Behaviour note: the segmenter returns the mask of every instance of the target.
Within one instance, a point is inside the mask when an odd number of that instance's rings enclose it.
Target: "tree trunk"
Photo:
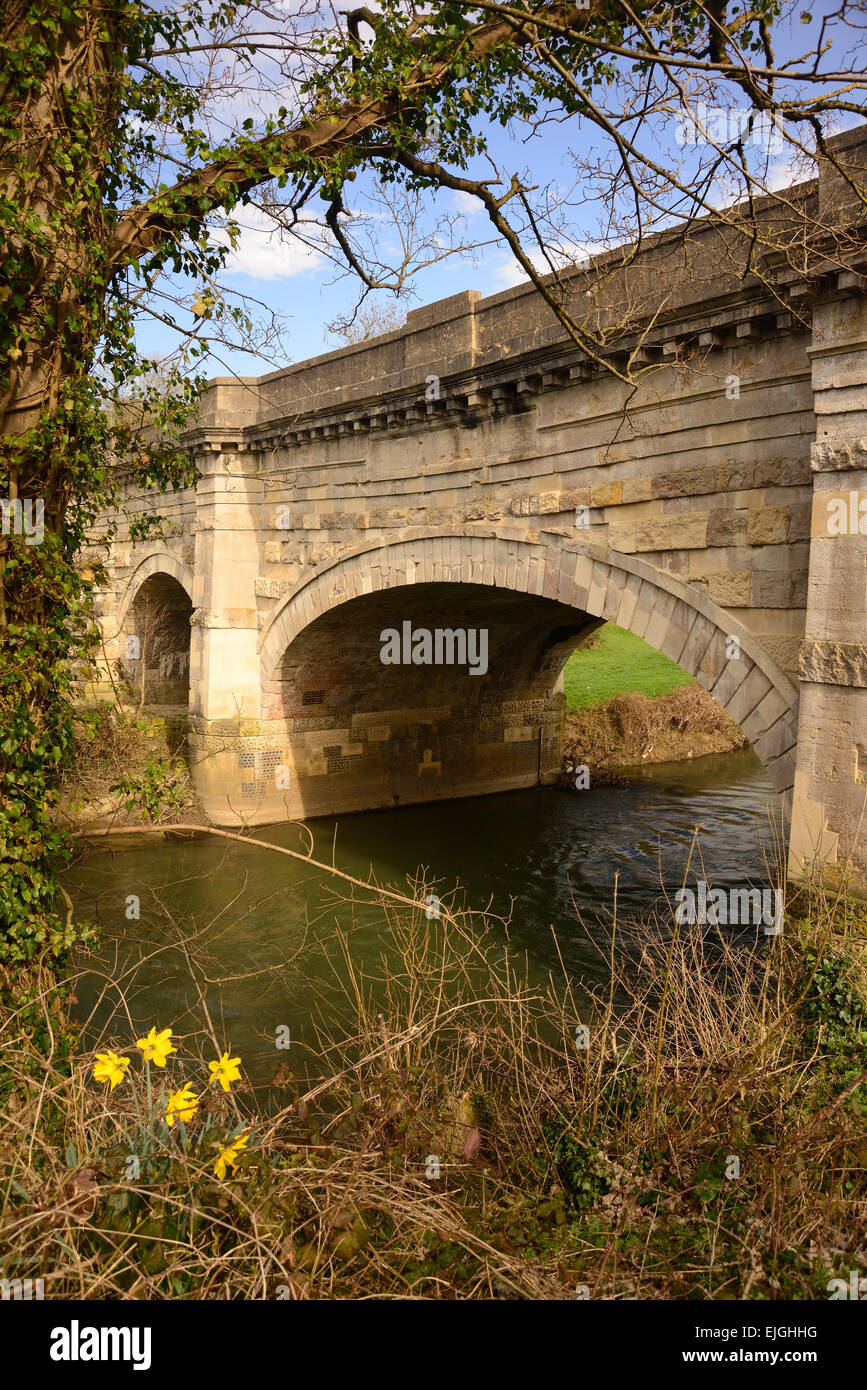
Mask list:
[[[103,210],[109,156],[118,116],[122,69],[117,65],[122,5],[116,1],[72,8],[68,20],[59,23],[54,0],[7,0],[0,21],[0,50],[4,58],[0,83],[0,218],[5,272],[0,294],[0,495],[34,510],[41,503],[45,536],[61,538],[72,487],[85,479],[89,461],[85,456],[94,403],[88,378],[104,319],[106,246],[113,230]],[[22,535],[21,508],[9,505],[4,516],[0,578],[0,623],[11,624],[44,620],[51,592],[40,592],[39,573],[48,578],[49,561],[39,564],[41,544]]]

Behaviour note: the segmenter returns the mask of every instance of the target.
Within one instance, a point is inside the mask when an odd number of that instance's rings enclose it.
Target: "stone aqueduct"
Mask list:
[[[93,543],[112,581],[100,597],[107,657],[122,661],[150,595],[176,614],[179,648],[189,645],[189,727],[197,787],[216,824],[256,823],[494,791],[552,780],[560,767],[564,660],[598,620],[609,619],[637,634],[697,677],[747,734],[791,813],[790,870],[796,876],[817,865],[833,876],[845,862],[867,883],[867,534],[828,534],[828,499],[867,495],[867,300],[863,276],[830,263],[803,277],[770,257],[766,276],[744,278],[732,240],[706,226],[685,247],[661,234],[607,290],[608,303],[648,304],[643,328],[617,345],[644,374],[636,390],[599,368],[569,341],[536,292],[524,285],[484,300],[473,290],[409,313],[406,328],[257,379],[216,379],[183,442],[202,472],[196,488],[169,496],[130,495],[129,506],[169,516],[168,541]],[[409,620],[417,628],[487,628],[490,647],[487,674],[474,678],[461,666],[382,665],[380,632]],[[840,195],[825,172],[796,192],[825,212]],[[185,661],[164,670],[163,699],[187,699]],[[865,163],[863,132],[842,139],[855,165]],[[592,268],[574,276],[575,296],[595,293]]]

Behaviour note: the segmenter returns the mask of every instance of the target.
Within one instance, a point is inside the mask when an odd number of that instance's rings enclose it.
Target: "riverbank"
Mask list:
[[[697,682],[672,661],[629,632],[608,622],[571,656],[564,671],[566,714],[562,782],[574,787],[580,767],[587,770],[590,785],[605,785],[617,780],[619,773],[642,765],[680,762],[744,748],[748,741],[727,714]]]
[[[64,830],[77,831],[114,825],[127,826],[157,821],[168,826],[177,821],[207,823],[191,781],[188,761],[186,712],[157,714],[107,702],[79,708],[76,713],[74,758],[64,774],[55,819]]]
[[[592,806],[627,795],[618,788],[586,801],[534,789],[497,799],[471,830],[456,828],[473,861],[496,857],[507,873],[511,916],[497,917],[492,893],[474,890],[485,911],[463,910],[449,892],[429,911],[431,883],[376,887],[402,870],[399,836],[419,821],[418,840],[441,874],[448,837],[427,807],[357,817],[316,856],[311,829],[291,857],[299,885],[285,872],[286,846],[241,840],[230,859],[227,835],[160,842],[168,862],[134,861],[111,848],[95,859],[87,902],[141,952],[136,967],[117,949],[83,958],[60,979],[43,964],[0,974],[3,1062],[0,1072],[0,1278],[42,1278],[47,1299],[804,1300],[829,1298],[834,1282],[867,1265],[864,1127],[867,1116],[867,912],[851,903],[792,895],[781,936],[678,925],[663,894],[640,922],[630,912],[630,883],[681,883],[682,873],[662,869],[663,840],[691,858],[691,827],[708,820],[690,789],[686,829],[646,810],[594,823]],[[82,748],[68,791],[94,807],[110,797],[113,824],[193,824],[179,728],[108,711],[82,714]],[[709,724],[706,693],[685,682],[671,691],[619,694],[571,715],[574,749],[596,746],[597,778],[629,757],[699,756],[727,729]],[[727,859],[745,873],[737,822],[745,799],[739,790],[720,829]],[[607,911],[591,929],[580,894],[598,882],[603,857]],[[381,825],[388,869],[370,871],[364,825]],[[555,924],[549,864],[566,883],[573,915]],[[306,1036],[289,1009],[300,979],[313,989]],[[527,847],[521,861],[495,819],[506,815]],[[232,933],[248,924],[250,959],[232,957]],[[90,1028],[84,1039],[68,1013],[80,997]],[[546,802],[522,822],[512,795]],[[360,836],[359,863],[347,874],[347,834]],[[554,808],[565,822],[558,841],[541,823]],[[701,844],[702,873],[714,878],[714,851]],[[188,977],[189,1010],[174,973],[176,960]],[[309,908],[304,894],[317,874],[323,889]],[[281,864],[280,882],[270,880],[262,856]],[[607,871],[620,874],[616,900]],[[303,836],[297,826],[267,832]]]
[[[864,1120],[867,1113],[867,992],[864,949],[867,918],[842,904],[803,899],[789,912],[783,934],[743,948],[700,932],[645,929],[611,953],[615,973],[589,1007],[577,1007],[568,978],[530,985],[479,914],[447,913],[432,923],[420,909],[382,900],[383,923],[395,948],[385,1007],[371,1013],[362,990],[349,989],[340,1016],[322,1025],[320,1082],[299,1084],[289,1052],[275,1052],[275,1081],[286,1097],[276,1114],[258,1115],[241,1056],[224,1089],[208,1083],[208,1064],[230,1045],[202,997],[202,1030],[164,1037],[161,1067],[145,1063],[137,1034],[120,1029],[96,1058],[62,1019],[61,992],[34,972],[29,1018],[8,1007],[0,1102],[9,1121],[0,1137],[0,1276],[43,1279],[46,1299],[689,1299],[804,1300],[829,1298],[833,1281],[865,1266]],[[189,941],[190,967],[198,979],[209,966]],[[157,1036],[174,1022],[164,1014],[153,1020]]]
[[[617,780],[619,774],[635,766],[681,762],[714,754],[731,752],[747,746],[749,741],[727,714],[700,685],[694,682],[655,698],[639,693],[616,696],[602,704],[567,716],[564,741],[563,778],[565,785],[574,784],[577,768],[584,767],[589,771],[589,785],[605,785]]]
[[[497,805],[530,844],[522,871],[497,825],[490,832],[514,901],[509,925],[493,916],[488,892],[473,892],[487,912],[458,910],[447,895],[429,917],[429,883],[384,896],[370,877],[363,817],[351,820],[361,843],[352,883],[332,866],[348,867],[346,839],[300,842],[299,883],[323,875],[323,891],[308,911],[277,846],[236,847],[245,859],[233,865],[220,837],[165,843],[164,870],[113,849],[95,863],[90,898],[138,949],[154,980],[110,948],[56,982],[43,967],[0,980],[3,1023],[0,1107],[9,1119],[0,1138],[0,1278],[43,1278],[47,1299],[689,1299],[806,1300],[829,1297],[830,1282],[865,1266],[864,1122],[867,1115],[867,913],[851,904],[793,895],[782,935],[752,939],[677,925],[662,898],[656,915],[629,926],[628,863],[603,926],[588,930],[579,911],[552,931],[553,897],[540,868],[551,855],[574,896],[602,844],[639,846],[636,881],[681,882],[680,872],[652,873],[660,850],[646,824],[665,829],[661,815],[631,822],[616,810],[608,837],[592,822],[537,841],[500,797]],[[434,844],[425,807],[381,815],[390,883],[401,870],[396,828],[422,820],[418,843]],[[111,1005],[105,1029],[82,1037],[69,1020],[67,1002],[80,997],[92,1020],[88,967]],[[143,779],[119,729],[93,777]],[[307,1039],[287,1007],[298,979],[312,982],[315,998]],[[526,795],[587,821],[594,802],[532,790]],[[148,1029],[173,1031],[163,1067],[143,1061]],[[244,962],[231,955],[231,924],[249,921],[253,951]],[[745,870],[734,814],[724,823],[726,853]],[[210,1072],[221,1056],[240,1059],[225,1092]],[[193,1014],[181,1006],[172,954],[188,974]],[[581,967],[583,938],[600,971],[589,981]],[[243,987],[249,990],[251,1025],[240,1043]],[[474,859],[487,854],[480,839],[459,830]],[[551,950],[542,970],[527,963],[540,945]],[[707,819],[691,794],[688,825]],[[280,882],[270,880],[261,857],[281,865]],[[714,856],[702,844],[703,872],[712,877]],[[545,916],[531,915],[541,881]],[[689,852],[683,826],[668,839]],[[146,800],[129,812],[146,820]],[[618,788],[594,800],[615,803]]]

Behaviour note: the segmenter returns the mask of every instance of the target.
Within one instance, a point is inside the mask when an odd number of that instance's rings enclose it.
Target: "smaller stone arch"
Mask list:
[[[166,707],[177,711],[189,708],[192,599],[192,575],[184,563],[165,550],[151,553],[137,566],[126,587],[117,617],[117,652],[125,679],[141,705]]]
[[[164,574],[176,580],[184,590],[191,603],[193,602],[193,575],[188,566],[174,555],[164,549],[150,554],[139,563],[128,580],[117,613],[117,632],[121,631],[130,608],[143,584],[150,578],[156,575]]]

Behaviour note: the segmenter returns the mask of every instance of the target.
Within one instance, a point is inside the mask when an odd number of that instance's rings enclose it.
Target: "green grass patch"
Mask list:
[[[690,683],[694,679],[675,663],[629,632],[608,622],[598,633],[597,645],[588,650],[579,650],[571,656],[565,667],[564,680],[567,711],[581,711],[606,702],[620,694],[641,693],[651,698],[663,697],[676,688]]]

